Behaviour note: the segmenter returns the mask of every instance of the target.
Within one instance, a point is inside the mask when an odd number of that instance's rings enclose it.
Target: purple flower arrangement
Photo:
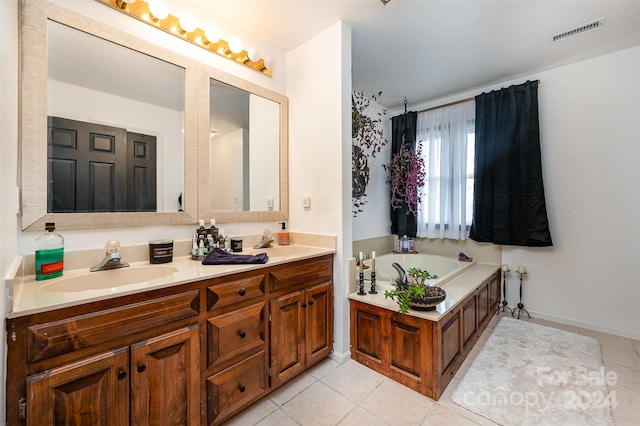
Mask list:
[[[391,161],[387,164],[383,165],[384,169],[389,172],[386,182],[389,186],[391,194],[391,204],[394,209],[399,209],[406,205],[407,207],[407,214],[417,215],[419,203],[421,202],[421,190],[424,185],[426,175],[425,164],[422,154],[422,144],[418,143],[415,151],[406,143],[403,135],[402,143],[399,152],[393,155]]]

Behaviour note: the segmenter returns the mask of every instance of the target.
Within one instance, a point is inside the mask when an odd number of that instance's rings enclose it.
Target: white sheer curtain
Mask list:
[[[425,181],[424,192],[419,210],[417,236],[424,238],[444,238],[465,240],[468,236],[471,223],[473,202],[474,141],[475,127],[475,101],[466,102],[417,114],[417,131],[416,138],[418,143],[422,143],[427,175]]]

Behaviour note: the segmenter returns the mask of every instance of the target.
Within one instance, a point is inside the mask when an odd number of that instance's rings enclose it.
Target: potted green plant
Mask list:
[[[385,290],[385,298],[390,298],[398,304],[400,313],[406,314],[409,309],[422,310],[426,311],[435,309],[436,305],[445,300],[446,296],[446,292],[438,286],[429,286],[426,281],[430,276],[429,272],[420,268],[411,268],[407,270],[407,278],[398,278],[396,281],[396,288],[393,290]]]

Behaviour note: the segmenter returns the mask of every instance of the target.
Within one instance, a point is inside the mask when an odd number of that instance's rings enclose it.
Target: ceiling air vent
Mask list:
[[[584,24],[580,26],[558,34],[552,36],[552,40],[555,42],[564,39],[581,34],[582,33],[600,28],[604,25],[605,17],[603,17],[598,19]]]

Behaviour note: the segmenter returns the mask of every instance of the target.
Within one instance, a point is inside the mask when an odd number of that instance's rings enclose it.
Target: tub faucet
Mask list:
[[[399,263],[395,262],[391,265],[398,273],[398,279],[395,281],[394,285],[398,285],[396,284],[398,281],[402,281],[403,285],[407,282],[407,273],[403,267]]]
[[[116,269],[126,267],[130,267],[128,263],[121,262],[121,258],[120,249],[121,245],[118,241],[114,240],[109,240],[105,245],[105,257],[99,264],[95,265],[90,268],[90,272],[103,271],[103,270]]]
[[[263,233],[262,240],[252,247],[255,249],[269,248],[274,241],[274,239],[271,235],[270,231],[266,228]]]

